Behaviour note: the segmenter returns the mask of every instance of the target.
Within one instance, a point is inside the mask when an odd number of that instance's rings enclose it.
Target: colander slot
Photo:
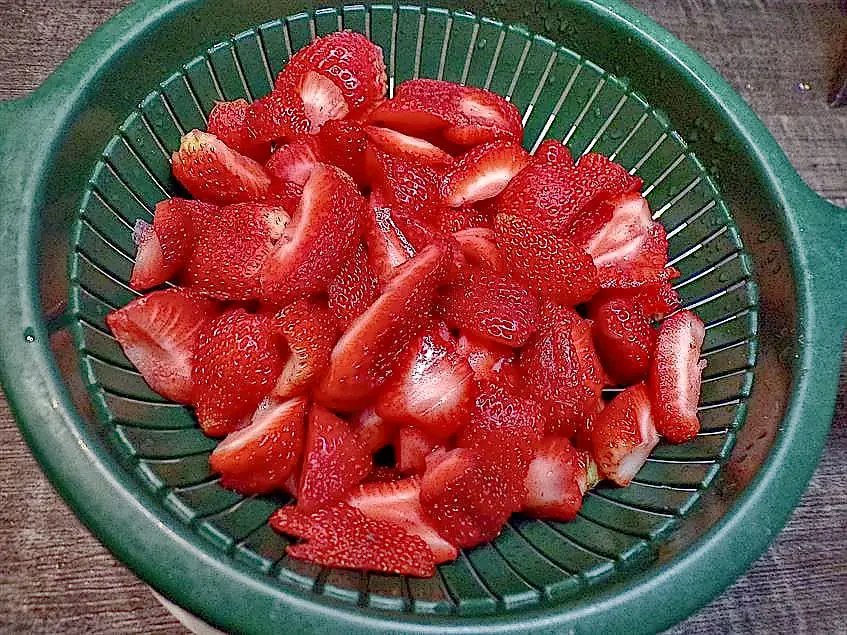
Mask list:
[[[187,429],[196,429],[196,422],[191,412],[187,407],[172,403],[153,404],[130,397],[114,395],[104,392],[103,397],[114,422],[129,427],[166,430]]]
[[[634,481],[626,488],[615,488],[611,486],[602,486],[597,490],[598,494],[613,501],[620,502],[637,509],[678,516],[684,515],[696,501],[699,497],[696,489],[652,485]]]
[[[443,80],[457,83],[461,83],[473,52],[472,44],[475,39],[478,28],[478,23],[472,16],[460,12],[452,14],[448,45],[442,75]]]
[[[457,559],[453,562],[444,564],[439,567],[443,580],[451,596],[456,603],[456,611],[462,615],[474,615],[489,614],[495,612],[498,606],[498,598],[484,583],[469,560],[467,555],[464,551],[460,551]]]
[[[290,543],[274,530],[265,522],[247,537],[241,539],[236,545],[234,552],[234,558],[258,567],[265,573],[269,573],[275,562],[284,555],[286,546]]]
[[[654,459],[649,459],[642,468],[638,475],[639,481],[645,483],[696,488],[701,488],[710,482],[719,469],[719,465],[715,462],[710,460],[704,461],[673,461]]]
[[[652,458],[676,461],[705,461],[717,457],[723,458],[726,445],[729,440],[729,433],[725,431],[711,431],[705,432],[701,431],[695,439],[681,445],[674,445],[661,441],[652,454]],[[719,405],[727,405],[725,402]],[[639,483],[644,484],[640,479]]]
[[[529,46],[525,31],[511,25],[506,28],[505,34],[496,59],[494,68],[489,85],[490,90],[508,98],[519,74]]]
[[[233,52],[237,66],[241,71],[253,99],[257,99],[266,94],[274,87],[274,77],[271,71],[269,61],[266,57],[258,35],[254,30],[239,34],[233,40]]]
[[[613,564],[610,559],[587,549],[576,543],[567,536],[562,534],[556,526],[546,521],[536,521],[519,515],[513,517],[510,522],[511,526],[539,552],[562,569],[570,573],[589,579],[593,579],[607,575],[613,570]]]
[[[423,24],[423,14],[421,9],[417,7],[400,7],[397,20],[396,48],[402,51],[415,50],[415,56],[407,55],[395,56],[395,86],[417,76],[418,66],[420,61],[419,54],[421,43],[419,38]]]
[[[557,56],[553,43],[548,43],[544,40],[539,40],[548,46],[545,48],[549,49],[549,58],[539,79],[535,88],[523,113],[522,122],[525,128],[530,117],[541,94],[543,93],[545,86],[556,60]]]
[[[570,136],[568,144],[574,157],[584,156],[589,150],[588,146],[594,144],[596,139],[602,134],[601,130],[609,126],[614,116],[623,106],[623,88],[620,82],[610,76],[606,76],[601,79],[602,86],[587,106],[586,112],[578,125],[568,132]]]
[[[264,24],[258,28],[259,38],[259,42],[264,54],[265,59],[267,60],[271,77],[275,78],[286,64],[292,54],[290,42],[285,22],[279,20],[275,20]]]
[[[143,199],[152,200],[148,197],[155,197],[152,201],[153,205],[164,198],[169,198],[170,195],[162,179],[153,172],[145,161],[134,148],[125,131],[125,124],[122,128],[120,136],[121,143],[116,145],[109,151],[109,155],[114,164],[126,167],[122,168],[134,172],[140,168],[146,177],[147,183],[143,190]],[[133,119],[138,118],[135,113]],[[149,189],[151,184],[154,189]]]
[[[521,69],[520,75],[516,77],[511,93],[510,100],[525,117],[544,84],[554,62],[555,50],[553,43],[545,38],[536,36],[530,41]]]
[[[95,171],[91,182],[92,188],[100,197],[101,201],[112,211],[123,218],[127,225],[131,228],[135,225],[135,221],[140,218],[151,222],[153,217],[152,209],[147,207],[134,193],[123,184],[114,170],[104,162],[100,162],[100,169]]]
[[[176,117],[181,130],[205,129],[208,123],[208,119],[202,108],[196,95],[193,94],[187,80],[182,72],[177,72],[160,85],[170,112]]]
[[[321,591],[324,595],[354,604],[363,605],[365,598],[362,589],[366,588],[366,573],[357,571],[353,571],[334,569],[326,569],[322,574],[322,584]]]
[[[411,602],[410,609],[418,613],[433,614],[444,614],[456,612],[456,604],[450,595],[439,567],[435,577],[426,579],[416,578],[407,578],[403,581],[408,589]]]
[[[541,590],[522,576],[502,554],[496,544],[499,537],[492,542],[486,543],[466,552],[468,558],[477,574],[491,593],[495,595],[500,605],[507,609],[513,609],[524,605],[537,603],[542,596]]]
[[[403,611],[410,610],[412,605],[411,594],[404,578],[375,573],[370,573],[365,575],[364,605],[379,609],[395,611]]]
[[[597,554],[611,559],[628,560],[634,557],[641,551],[647,547],[647,543],[642,539],[609,529],[591,521],[581,515],[569,523],[560,523],[550,520],[550,524],[559,528],[561,533],[584,548]]]
[[[208,465],[208,452],[202,452],[197,454],[184,456],[177,459],[139,459],[139,466],[142,467],[164,486],[171,488],[186,487],[199,484],[208,480],[212,477]]]
[[[242,541],[267,524],[267,520],[280,504],[276,501],[263,499],[255,497],[247,497],[229,508],[208,516],[204,522],[212,526],[223,534],[231,550],[237,542]]]
[[[224,99],[219,87],[213,79],[208,60],[205,56],[199,56],[183,66],[184,76],[200,110],[208,117],[216,102]]]
[[[569,572],[563,569],[539,551],[516,530],[509,521],[504,527],[494,544],[496,549],[518,575],[534,588],[540,591],[546,599],[558,599],[575,590],[579,585],[579,580]]]
[[[144,116],[145,120],[159,144],[166,159],[170,156],[165,148],[179,148],[180,140],[184,132],[180,130],[178,124],[172,114],[165,105],[164,98],[161,93],[155,92],[148,96],[142,103],[140,109]]]
[[[642,538],[652,540],[666,533],[675,523],[676,518],[671,515],[657,513],[629,506],[617,501],[613,501],[598,494],[591,490],[584,499],[580,514],[598,524]]]
[[[502,42],[505,36],[502,26],[489,20],[482,19],[479,24],[479,29],[476,35],[476,43],[465,78],[467,84],[480,87],[485,87],[492,77],[502,48]]]
[[[594,135],[582,153],[584,154],[591,152],[615,120],[618,115],[621,111],[626,103],[628,98],[628,94],[622,94],[615,106],[604,121],[601,126]]]
[[[144,429],[118,424],[115,428],[126,447],[134,456],[143,459],[181,459],[187,456],[205,453],[208,461],[208,453],[212,451],[217,444],[216,440],[207,438],[196,429]],[[194,491],[194,486],[188,490],[179,489],[174,490],[178,495],[185,491]],[[136,399],[141,400],[139,395]],[[222,504],[221,509],[226,506]]]
[[[94,265],[81,251],[77,256],[72,273],[73,279],[80,283],[88,291],[110,307],[113,310],[120,306],[124,306],[141,295],[129,288]]]

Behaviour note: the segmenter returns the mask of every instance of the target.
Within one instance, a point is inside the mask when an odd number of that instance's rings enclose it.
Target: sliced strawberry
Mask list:
[[[395,217],[396,211],[386,205],[380,191],[374,190],[370,194],[369,205],[364,214],[363,232],[368,251],[369,261],[379,281],[385,283],[392,279],[400,266],[415,255],[416,251],[409,241],[397,225]]]
[[[652,320],[657,320],[678,310],[681,306],[678,292],[674,290],[669,281],[656,281],[622,287],[612,286],[600,291],[591,302],[589,306],[589,316],[593,315],[604,304],[614,299],[620,299],[638,306],[647,317]],[[671,273],[676,274],[675,270]]]
[[[341,268],[337,275],[331,280],[327,288],[328,306],[330,310],[339,323],[343,331],[378,298],[378,279],[369,261],[367,252],[361,245]]]
[[[494,197],[501,193],[509,183],[529,162],[530,157],[517,141],[496,141],[478,146],[457,158],[454,164],[446,174],[441,186],[441,193],[446,204],[453,207],[458,207]]]
[[[613,380],[622,385],[629,385],[646,379],[656,342],[656,332],[640,305],[626,298],[614,298],[600,305],[592,305],[590,316],[594,320],[593,336],[597,351],[605,369]]]
[[[430,246],[403,265],[372,306],[355,320],[336,345],[331,356],[330,367],[318,389],[316,396],[319,401],[339,410],[351,411],[363,408],[385,379],[416,333],[422,327],[433,304],[437,287],[442,280],[445,264],[443,251],[436,246]]]
[[[625,195],[610,201],[609,204],[612,210],[610,220],[593,236],[585,244],[585,248],[592,257],[598,267],[617,265],[623,265],[636,259],[640,254],[653,226],[653,220],[646,200],[637,193]]]
[[[290,217],[296,211],[303,193],[303,188],[295,183],[276,180],[272,182],[270,190],[262,200],[265,204],[282,206],[287,211]]]
[[[493,229],[492,217],[477,210],[470,206],[455,208],[444,205],[429,205],[419,210],[420,217],[434,227],[445,233],[455,233],[470,229]]]
[[[442,445],[442,441],[433,437],[416,427],[409,425],[399,429],[394,444],[395,454],[397,458],[397,468],[403,475],[422,475],[426,469],[426,458],[434,450]]]
[[[415,210],[406,207],[392,211],[392,215],[399,230],[412,246],[416,253],[434,243],[444,250],[447,259],[446,282],[456,281],[461,269],[466,265],[465,260],[461,253],[458,242],[450,234],[446,234],[422,220]]]
[[[537,444],[537,450],[528,470],[526,481],[527,495],[524,502],[523,511],[529,516],[566,522],[574,519],[582,505],[583,497],[588,488],[588,469],[590,458],[587,452],[576,449],[566,437],[558,436],[549,436]]]
[[[335,277],[346,260],[352,256],[359,242],[360,222],[364,200],[349,177],[337,168],[320,163],[315,168],[306,185],[293,221],[286,229],[276,248],[266,259],[261,272],[261,285],[265,297],[275,304],[284,304],[296,298],[325,291],[330,281]]]
[[[506,268],[502,254],[496,243],[496,235],[494,230],[482,227],[476,227],[455,232],[452,236],[458,244],[461,253],[466,261],[471,265],[483,269],[487,269],[496,273],[504,273]]]
[[[298,509],[309,513],[344,499],[353,488],[365,479],[372,467],[371,456],[362,444],[349,423],[339,418],[318,404],[313,404],[308,417],[308,425],[303,462],[298,490]]]
[[[275,90],[252,103],[245,114],[245,123],[249,137],[257,142],[274,142],[287,139],[292,139],[311,132],[312,124],[307,115],[302,98],[293,86],[286,86],[284,90]]]
[[[392,483],[398,481],[403,480],[403,476],[396,467],[379,466],[375,466],[369,475],[363,483],[363,485],[374,483]],[[354,492],[351,496],[355,496]]]
[[[381,151],[404,160],[425,165],[436,168],[441,168],[453,163],[453,157],[437,146],[423,139],[415,137],[387,128],[372,126],[366,126],[365,132],[372,143]]]
[[[231,433],[219,444],[210,456],[210,464],[212,471],[221,475],[221,485],[247,495],[268,493],[281,487],[296,468],[300,459],[305,435],[305,420],[308,400],[302,396],[286,401],[276,401],[268,399],[262,402],[247,426]]]
[[[458,346],[461,355],[466,358],[473,371],[475,379],[480,383],[486,383],[503,384],[501,372],[511,363],[515,355],[515,350],[507,346],[497,344],[464,332],[460,337]]]
[[[299,481],[300,471],[298,463],[283,483],[279,486],[279,490],[286,494],[291,498],[296,499],[298,494]]]
[[[458,555],[456,547],[441,537],[424,513],[420,503],[420,482],[416,479],[409,478],[392,482],[364,483],[348,497],[347,503],[356,508],[369,518],[375,520],[391,522],[401,527],[411,535],[417,536],[424,540],[432,551],[436,564],[454,560]]]
[[[278,180],[295,183],[301,187],[305,185],[315,167],[320,161],[320,154],[317,140],[312,135],[300,135],[288,143],[277,146],[265,166],[268,173]]]
[[[135,233],[138,233],[138,249],[130,283],[133,288],[141,290],[158,286],[171,279],[182,269],[193,247],[194,237],[193,223],[196,218],[201,225],[206,217],[213,217],[217,212],[215,205],[175,197],[159,202],[156,207],[153,226],[138,220]]]
[[[207,209],[201,220],[195,220],[193,248],[185,263],[181,280],[187,286],[221,300],[248,300],[258,298],[262,295],[258,277],[266,260],[291,220],[283,207],[257,203],[242,203],[224,207]]]
[[[522,347],[536,329],[539,317],[539,305],[534,296],[524,287],[510,278],[482,270],[468,272],[462,280],[446,289],[440,301],[448,326],[468,331],[489,341],[517,348]]]
[[[338,90],[346,108],[343,113],[327,119],[341,119],[348,113],[354,117],[370,109],[384,99],[387,88],[386,70],[381,49],[361,34],[351,31],[340,31],[318,38],[296,53],[277,78],[276,87],[280,89],[311,72],[331,81]],[[336,112],[335,99],[328,101],[318,97],[317,91],[302,91],[307,108],[320,112]]]
[[[594,422],[592,433],[592,453],[603,476],[622,486],[628,485],[638,472],[659,440],[651,407],[650,397],[645,384],[641,383],[628,388],[618,395],[607,405]]]
[[[392,443],[396,435],[397,427],[395,423],[388,421],[377,415],[375,409],[371,407],[364,410],[354,419],[355,423],[354,430],[360,441],[367,451],[372,454]]]
[[[271,145],[266,142],[257,142],[250,136],[246,123],[246,117],[250,104],[242,98],[234,101],[224,102],[217,102],[209,115],[208,120],[207,132],[217,137],[229,147],[238,152],[259,162],[265,162],[271,154]]]
[[[401,158],[390,155],[370,146],[366,153],[366,170],[371,187],[380,191],[388,205],[402,205],[419,206],[436,202],[440,199],[437,176],[433,169],[421,164],[416,164]]]
[[[350,175],[360,187],[368,184],[365,167],[365,153],[369,142],[361,124],[346,120],[334,120],[326,122],[316,137],[320,146],[322,160],[338,167]]]
[[[370,117],[373,122],[414,136],[428,136],[441,131],[449,142],[467,147],[503,138],[513,138],[520,142],[522,135],[521,117],[516,107],[498,95],[486,90],[445,81],[429,79],[413,79],[400,84],[395,91],[395,97],[374,111]]]
[[[212,203],[225,204],[261,199],[268,191],[271,185],[271,179],[259,163],[231,149],[215,136],[198,130],[193,130],[182,137],[180,149],[172,155],[172,168],[174,176],[195,198]]]
[[[668,317],[660,326],[654,359],[650,371],[649,384],[657,430],[672,443],[683,443],[692,439],[698,434],[700,427],[697,412],[700,396],[702,371],[706,364],[705,360],[700,360],[700,353],[705,334],[704,324],[693,312],[685,310]]]
[[[126,355],[154,391],[171,400],[182,403],[191,403],[194,393],[194,384],[192,380],[193,350],[199,335],[206,323],[214,318],[218,311],[215,303],[186,289],[169,289],[150,293],[109,314],[106,321]]]
[[[303,101],[304,110],[307,118],[310,122],[310,134],[317,134],[327,122],[341,119],[347,116],[349,112],[349,105],[345,99],[343,91],[329,78],[315,71],[307,70],[298,77],[292,84],[293,89]],[[296,67],[293,65],[288,65],[288,70]]]
[[[397,423],[414,425],[433,438],[445,439],[451,436],[468,421],[476,391],[472,369],[458,349],[457,342],[446,329],[429,327],[423,330],[409,345],[405,354],[398,363],[376,402],[376,411],[381,417]]]
[[[196,340],[192,377],[195,388],[195,405],[197,416],[204,433],[210,436],[221,436],[233,431],[242,418],[253,412],[262,400],[271,390],[282,369],[283,360],[273,320],[267,316],[247,313],[244,309],[230,309],[217,318],[204,324]]]
[[[542,310],[538,331],[521,353],[521,365],[527,390],[544,408],[551,433],[557,433],[572,438],[583,424],[598,408],[605,377],[591,339],[591,324],[571,309],[548,304]]]
[[[533,155],[533,164],[543,163],[552,166],[566,168],[570,168],[574,166],[574,162],[571,154],[566,145],[557,140],[548,139],[541,144]]]
[[[306,542],[288,546],[287,553],[290,557],[305,560],[328,567],[351,569],[361,571],[374,571],[424,577],[431,577],[435,573],[433,553],[422,538],[410,534],[400,526],[392,522],[370,519],[360,511],[344,503],[340,503],[329,508],[320,510],[310,515],[297,508],[289,506],[279,509],[270,519],[271,526],[279,532],[305,538]]]
[[[290,355],[274,388],[274,394],[280,398],[289,398],[309,389],[325,371],[329,363],[329,357],[338,335],[337,323],[327,307],[322,303],[312,300],[300,299],[282,309],[275,317],[277,327],[290,351]]]
[[[572,307],[587,301],[599,290],[599,281],[596,268],[591,258],[581,247],[545,228],[539,222],[526,218],[502,214],[495,217],[495,229],[496,239],[509,273],[537,294],[541,299]]]
[[[581,157],[577,165],[577,170],[580,181],[592,189],[602,191],[608,196],[615,196],[639,191],[644,183],[639,177],[631,175],[620,165],[615,163],[605,156],[597,153],[589,153]]]

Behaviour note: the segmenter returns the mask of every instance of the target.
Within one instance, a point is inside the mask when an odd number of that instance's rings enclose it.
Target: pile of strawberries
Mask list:
[[[670,282],[679,273],[667,265],[667,237],[639,193],[642,181],[602,155],[586,154],[575,164],[565,145],[546,140],[531,157],[522,147],[522,119],[513,104],[485,90],[425,78],[404,82],[388,100],[382,51],[361,35],[345,31],[320,38],[291,58],[270,94],[250,104],[242,100],[216,105],[206,132],[192,130],[173,156],[173,174],[194,199],[173,197],[158,204],[152,224],[138,221],[132,287],[151,292],[108,316],[108,325],[151,387],[167,398],[192,406],[206,435],[224,437],[210,459],[224,486],[248,495],[284,490],[297,501],[272,515],[273,528],[303,540],[287,549],[290,556],[330,566],[428,576],[463,549],[492,540],[514,512],[563,521],[575,518],[585,492],[603,478],[628,485],[661,437],[678,444],[696,436],[704,324],[682,309]],[[623,388],[610,402],[600,395],[604,386]]]

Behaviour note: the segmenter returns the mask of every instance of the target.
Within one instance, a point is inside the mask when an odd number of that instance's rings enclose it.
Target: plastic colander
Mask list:
[[[641,14],[615,1],[477,2],[445,7],[358,5],[319,9],[303,3],[254,0],[221,2],[140,0],[98,31],[36,93],[21,101],[0,104],[0,311],[3,385],[24,435],[51,481],[89,528],[138,575],[173,601],[218,627],[238,632],[641,632],[665,628],[707,602],[759,556],[788,517],[816,464],[832,417],[845,323],[846,215],[805,187],[765,128],[733,90],[695,54]],[[682,446],[659,445],[629,489],[602,486],[588,495],[577,520],[566,524],[515,517],[493,543],[464,552],[429,580],[324,569],[285,557],[286,539],[267,528],[266,518],[285,498],[243,497],[221,488],[206,462],[214,442],[201,434],[190,411],[151,392],[104,325],[104,315],[137,296],[128,286],[133,258],[132,226],[137,218],[150,220],[155,203],[178,190],[167,160],[184,132],[203,125],[216,100],[261,97],[291,54],[316,36],[344,28],[363,32],[383,48],[392,87],[412,77],[434,77],[486,87],[508,97],[524,115],[528,150],[550,137],[565,140],[576,157],[590,150],[608,155],[642,178],[652,211],[668,230],[671,263],[683,272],[676,285],[685,304],[707,323],[700,435]]]

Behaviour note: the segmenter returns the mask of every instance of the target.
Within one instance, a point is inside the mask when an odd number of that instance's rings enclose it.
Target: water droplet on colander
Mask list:
[[[602,118],[603,113],[601,108],[598,106],[593,109],[592,113],[595,118]]]
[[[486,48],[487,43],[487,39],[483,38],[479,40],[477,44],[477,48],[482,49]]]
[[[569,29],[569,25],[566,21],[562,21],[559,25],[559,31],[563,33],[568,31]]]
[[[545,19],[544,24],[545,28],[549,31],[554,31],[557,25],[557,21],[554,17],[550,16]]]
[[[557,81],[556,77],[554,75],[550,75],[548,78],[547,82],[551,85],[554,85]]]
[[[805,93],[810,91],[812,86],[808,83],[804,81],[801,81],[797,83],[795,87],[798,92]]]
[[[729,281],[729,274],[725,272],[721,272],[718,277],[718,281],[722,283],[725,283]]]
[[[619,76],[618,79],[622,90],[626,91],[630,91],[631,79],[627,76]]]
[[[723,143],[724,139],[723,135],[720,131],[715,133],[712,137],[712,141],[715,143],[719,144]]]
[[[31,327],[27,327],[24,332],[24,338],[27,343],[33,343],[35,340],[35,330]]]
[[[700,137],[699,131],[696,129],[692,129],[687,135],[689,142],[693,142],[695,143],[699,141]]]
[[[614,127],[607,130],[607,133],[611,139],[616,140],[622,139],[624,136],[624,131],[618,127]]]

